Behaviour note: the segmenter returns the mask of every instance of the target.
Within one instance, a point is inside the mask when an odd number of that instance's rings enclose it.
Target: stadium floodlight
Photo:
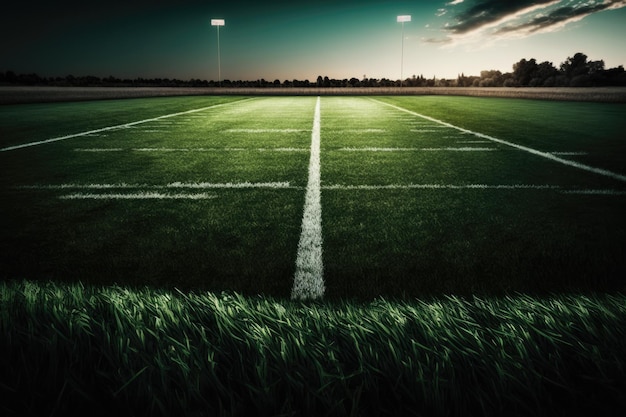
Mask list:
[[[401,57],[401,68],[400,83],[400,87],[402,87],[403,83],[403,60],[404,38],[404,23],[406,22],[410,22],[411,20],[411,15],[399,15],[401,16],[397,16],[397,22],[402,24],[402,36]]]
[[[217,34],[218,56],[218,82],[221,87],[221,64],[220,51],[219,30],[220,26],[225,26],[225,20],[223,19],[211,19],[211,25],[216,27],[217,29]]]

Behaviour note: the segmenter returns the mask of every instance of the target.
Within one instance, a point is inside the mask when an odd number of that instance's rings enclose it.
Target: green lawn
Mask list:
[[[0,414],[12,416],[62,415],[181,416],[218,415],[440,415],[623,415],[626,408],[624,390],[626,258],[625,105],[456,97],[321,97],[321,204],[325,297],[315,301],[290,301],[305,201],[316,97],[180,97],[0,107],[0,335]],[[576,167],[532,153],[530,149],[578,163]],[[467,131],[471,131],[528,148],[523,150]],[[88,131],[95,132],[46,143],[39,142]],[[420,117],[416,113],[457,126],[465,131]]]
[[[625,183],[621,180],[582,170],[416,116],[412,111],[456,126],[624,176],[625,105],[458,97],[322,97],[321,102],[321,174],[324,277],[329,298],[416,297],[441,294],[503,295],[519,291],[527,293],[625,290],[621,277],[626,274]],[[30,279],[142,286],[190,288],[288,297],[292,283],[307,179],[315,97],[258,97],[254,98],[180,97],[96,102],[3,106],[0,110],[1,146],[9,147],[97,129],[94,134],[0,152],[0,219],[0,277],[4,279]],[[176,113],[182,114],[115,129],[109,127]],[[93,199],[94,195],[119,195],[115,198]],[[138,198],[150,193],[169,198]]]

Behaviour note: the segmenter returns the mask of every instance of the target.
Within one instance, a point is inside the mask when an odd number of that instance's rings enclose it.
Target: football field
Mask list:
[[[0,278],[64,281],[237,292],[289,298],[369,299],[381,296],[396,298],[451,294],[497,295],[516,292],[533,293],[625,290],[626,262],[626,104],[612,104],[456,97],[189,97],[122,100],[82,103],[32,104],[0,107],[0,229]]]

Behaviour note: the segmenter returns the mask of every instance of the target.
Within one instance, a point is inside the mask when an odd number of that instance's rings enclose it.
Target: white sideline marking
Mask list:
[[[421,151],[458,151],[462,152],[483,151],[496,151],[496,148],[468,147],[461,147],[457,148],[453,147],[433,148],[388,148],[366,147],[359,148],[353,147],[349,147],[345,148],[340,148],[339,151],[360,152],[360,151],[367,152],[398,152]]]
[[[370,98],[370,100],[406,113],[437,123],[456,129],[465,134],[469,134],[495,142],[516,148],[527,152],[562,164],[622,181],[626,183],[626,175],[619,174],[608,170],[594,167],[558,157],[548,152],[541,151],[521,145],[510,142],[487,135],[469,130],[431,117],[420,114],[404,108],[380,101],[376,99]]]
[[[311,139],[311,149],[308,181],[307,185],[300,237],[298,247],[294,283],[291,294],[292,299],[316,299],[322,297],[325,290],[323,278],[322,239],[321,199],[320,158],[320,133],[321,129],[320,98],[318,96],[316,104]]]
[[[51,143],[68,139],[73,138],[86,136],[117,129],[130,129],[137,125],[149,122],[162,120],[168,118],[193,113],[199,112],[214,108],[233,104],[240,103],[253,99],[251,98],[231,102],[218,104],[202,108],[189,110],[187,111],[174,113],[124,124],[111,126],[103,128],[57,137],[23,144],[0,148],[0,152],[4,152]]]
[[[187,193],[171,194],[152,192],[140,192],[138,193],[125,194],[119,193],[100,194],[86,193],[77,193],[60,196],[59,199],[73,200],[82,199],[97,199],[101,200],[120,199],[130,200],[133,199],[174,199],[178,200],[187,199],[191,200],[210,199],[216,198],[217,196],[213,194],[203,193]]]

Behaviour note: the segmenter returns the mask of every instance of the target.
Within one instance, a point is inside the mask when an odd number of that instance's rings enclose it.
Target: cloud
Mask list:
[[[454,22],[442,28],[445,35],[442,39],[429,39],[424,42],[446,45],[488,40],[492,42],[502,38],[517,38],[530,36],[534,34],[556,31],[561,29],[569,23],[579,21],[590,15],[601,11],[626,7],[626,0],[510,0],[506,1],[496,0],[455,0],[445,4],[450,5],[463,3],[466,7],[455,8]]]
[[[458,23],[448,29],[454,34],[461,34],[480,29],[486,26],[492,26],[501,24],[513,19],[522,14],[525,14],[548,6],[560,2],[560,0],[510,0],[505,2],[498,0],[482,0],[475,3],[473,6],[457,15],[456,19]]]
[[[626,7],[626,0],[620,1],[606,1],[594,4],[591,2],[581,4],[576,7],[568,6],[564,6],[556,9],[545,15],[539,15],[526,22],[505,26],[498,29],[495,33],[499,34],[516,33],[520,35],[538,33],[548,32],[557,30],[569,23],[579,21],[594,13],[606,10]]]
[[[454,0],[445,4],[448,5],[456,5],[462,3],[463,3],[464,0]]]

